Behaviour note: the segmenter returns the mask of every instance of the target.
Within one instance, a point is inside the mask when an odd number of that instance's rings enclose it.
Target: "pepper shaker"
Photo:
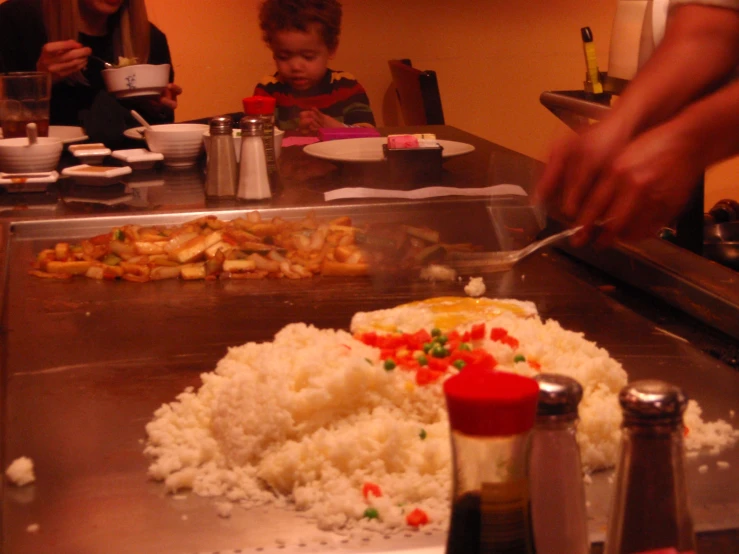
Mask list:
[[[246,116],[240,120],[241,134],[241,149],[239,179],[237,198],[244,200],[259,200],[268,199],[272,196],[268,173],[263,137],[263,123],[261,118]]]
[[[238,180],[238,170],[232,136],[231,118],[222,116],[211,119],[209,126],[210,138],[210,146],[207,160],[205,193],[207,197],[212,198],[235,197]]]
[[[693,553],[696,549],[694,530],[688,502],[685,472],[684,433],[683,414],[688,401],[679,387],[656,380],[645,380],[632,383],[621,390],[619,398],[623,413],[622,434],[615,484],[614,501],[609,522],[605,545],[605,554],[634,554],[672,548],[680,553]]]

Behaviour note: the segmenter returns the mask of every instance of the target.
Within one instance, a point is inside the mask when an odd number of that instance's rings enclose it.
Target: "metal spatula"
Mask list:
[[[455,265],[462,266],[472,265],[494,271],[504,271],[513,267],[517,262],[533,253],[541,248],[550,245],[575,234],[581,230],[583,226],[577,226],[552,235],[544,239],[534,242],[519,250],[491,252],[454,252],[450,253],[450,257],[455,263]]]

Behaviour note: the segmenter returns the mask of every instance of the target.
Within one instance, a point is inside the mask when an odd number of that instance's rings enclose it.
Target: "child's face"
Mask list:
[[[280,79],[290,85],[293,89],[301,91],[307,90],[316,85],[324,76],[327,69],[328,61],[333,57],[334,51],[330,51],[325,44],[321,36],[317,25],[312,25],[307,32],[295,30],[289,30],[279,31],[275,33],[270,44]]]

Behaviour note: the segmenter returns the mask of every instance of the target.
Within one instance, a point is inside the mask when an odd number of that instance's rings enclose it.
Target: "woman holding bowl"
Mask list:
[[[53,80],[49,122],[53,125],[82,125],[92,140],[106,142],[119,140],[124,129],[137,124],[130,117],[129,109],[137,109],[150,123],[167,123],[173,121],[178,96],[183,90],[173,82],[174,73],[170,70],[170,83],[160,98],[141,97],[124,100],[125,106],[107,92],[103,79],[104,61],[115,64],[121,56],[139,63],[172,64],[166,36],[149,21],[144,0],[8,0],[0,5],[0,72],[37,71],[49,72]]]

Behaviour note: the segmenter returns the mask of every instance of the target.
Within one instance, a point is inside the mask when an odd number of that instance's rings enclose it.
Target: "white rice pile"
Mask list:
[[[153,479],[162,480],[170,491],[190,488],[199,495],[223,497],[249,505],[268,503],[294,506],[328,530],[374,529],[389,532],[408,529],[404,515],[418,507],[426,512],[431,520],[427,528],[444,528],[448,522],[451,467],[447,416],[440,381],[426,386],[415,385],[414,373],[397,369],[386,372],[380,360],[380,351],[357,341],[346,331],[320,330],[300,323],[288,325],[269,343],[250,343],[230,349],[213,372],[202,374],[203,385],[196,391],[188,389],[173,402],[160,407],[147,427],[148,441],[145,452],[154,459],[148,471]],[[499,369],[531,375],[535,373],[527,363],[513,363],[517,352],[540,363],[543,371],[556,371],[579,380],[585,393],[580,408],[579,440],[584,464],[589,471],[613,466],[617,455],[620,419],[617,393],[627,381],[626,372],[607,352],[577,333],[564,330],[554,321],[542,322],[537,316],[525,319],[506,313],[488,322],[487,328],[502,327],[521,342],[516,352],[504,344],[484,339],[482,343],[498,361]],[[696,402],[691,402],[685,419],[691,430],[685,445],[693,451],[706,447],[715,452],[736,442],[738,435],[727,422],[704,423]],[[364,499],[361,488],[368,482],[380,485],[383,497]],[[380,519],[362,517],[368,507],[376,508]]]

